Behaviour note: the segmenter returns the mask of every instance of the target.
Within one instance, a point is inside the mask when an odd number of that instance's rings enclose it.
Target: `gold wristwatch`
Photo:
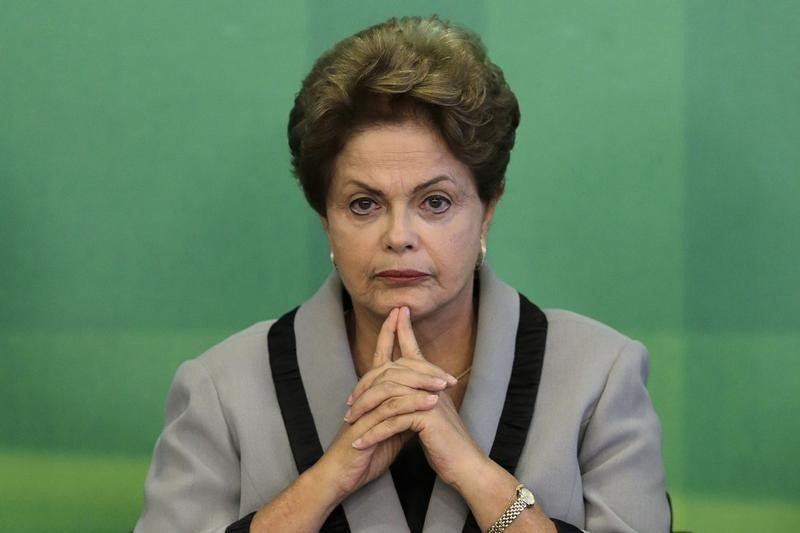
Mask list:
[[[520,515],[525,508],[532,507],[535,503],[535,499],[533,493],[523,485],[521,484],[516,487],[516,498],[508,507],[504,512],[488,529],[486,533],[501,533]]]

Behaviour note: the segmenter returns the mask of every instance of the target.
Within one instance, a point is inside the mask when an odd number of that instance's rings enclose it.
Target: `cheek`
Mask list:
[[[458,278],[464,272],[473,270],[480,244],[480,227],[470,223],[467,227],[453,228],[442,235],[428,247],[436,258],[436,262],[443,271],[458,272]]]
[[[355,229],[351,227],[330,225],[328,233],[329,243],[336,257],[336,261],[339,272],[342,277],[353,281],[362,278],[367,275],[370,263],[374,255],[376,247],[375,240],[370,231],[359,228]]]

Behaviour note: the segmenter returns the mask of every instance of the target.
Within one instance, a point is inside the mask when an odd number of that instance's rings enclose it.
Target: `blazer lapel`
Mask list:
[[[460,412],[462,419],[476,442],[494,461],[511,473],[515,472],[532,420],[543,363],[547,332],[547,320],[541,310],[511,288],[499,280],[485,267],[481,272],[481,286],[478,331],[470,383]],[[426,531],[448,530],[452,531],[479,532],[478,526],[462,499],[454,490],[437,480],[429,507],[425,525]]]
[[[514,358],[515,338],[519,316],[519,295],[515,290],[498,279],[487,266],[480,271],[480,287],[477,340],[469,382],[460,410],[461,417],[474,440],[486,454],[490,453],[504,404]],[[433,490],[423,531],[461,531],[469,512],[467,506],[457,491],[437,478]]]

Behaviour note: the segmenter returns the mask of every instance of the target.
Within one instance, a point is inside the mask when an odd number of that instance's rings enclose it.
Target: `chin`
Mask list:
[[[396,308],[407,307],[410,309],[412,321],[431,312],[430,304],[413,298],[394,298],[378,302],[373,305],[369,306],[372,312],[380,316],[384,317],[388,316],[391,311]]]
[[[365,310],[369,310],[374,315],[386,318],[393,308],[407,307],[410,309],[412,321],[429,316],[434,313],[441,307],[436,300],[443,295],[429,287],[410,287],[408,288],[374,291],[370,293],[363,294],[360,304]]]
[[[428,302],[424,302],[416,300],[405,300],[399,302],[388,309],[387,314],[395,307],[402,307],[404,306],[409,308],[412,322],[425,317],[436,312],[437,307]]]

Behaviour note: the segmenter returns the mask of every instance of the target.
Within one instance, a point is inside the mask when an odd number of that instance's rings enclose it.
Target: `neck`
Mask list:
[[[477,311],[473,303],[472,286],[459,299],[423,317],[416,319],[412,316],[413,329],[420,349],[426,359],[454,376],[463,373],[472,363],[477,327]],[[378,316],[358,307],[354,306],[351,320],[348,320],[348,333],[355,366],[358,376],[362,375],[370,369],[379,331],[385,317]],[[393,358],[400,358],[399,346],[395,344]]]

